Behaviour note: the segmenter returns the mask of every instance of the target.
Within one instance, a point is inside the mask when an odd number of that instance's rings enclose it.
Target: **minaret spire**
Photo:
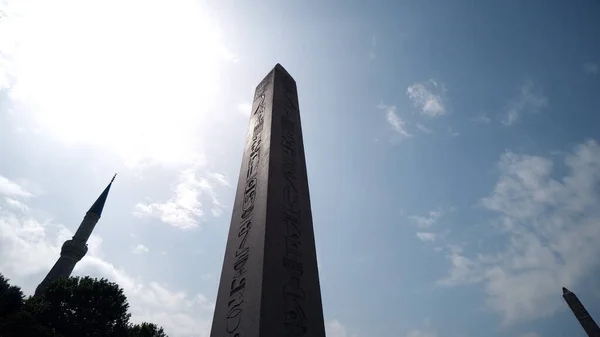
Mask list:
[[[87,241],[101,216],[108,194],[116,176],[115,174],[108,185],[101,194],[86,214],[84,218],[72,239],[65,241],[62,247],[60,257],[41,283],[36,289],[35,294],[36,296],[42,293],[50,283],[58,278],[66,278],[70,276],[77,262],[81,260],[87,252]]]
[[[88,212],[94,213],[100,216],[104,207],[109,191],[113,182],[116,177],[116,174],[115,174],[108,185],[89,210]]]

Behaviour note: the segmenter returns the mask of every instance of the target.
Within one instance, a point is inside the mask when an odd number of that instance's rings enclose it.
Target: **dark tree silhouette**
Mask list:
[[[10,285],[7,279],[0,273],[0,318],[9,317],[7,316],[13,315],[19,312],[22,306],[24,299],[23,293],[19,287]]]
[[[128,311],[129,305],[122,289],[116,284],[104,279],[93,279],[89,277],[73,277],[66,279],[60,279],[50,284],[40,296],[30,297],[24,300],[23,293],[19,287],[10,285],[7,279],[0,274],[0,337],[103,337],[107,336],[116,337],[168,337],[162,328],[153,323],[130,324]]]
[[[26,311],[22,311],[6,319],[0,319],[0,336],[5,337],[22,337],[26,336],[45,337],[64,337],[53,330],[40,324],[32,315],[32,314]]]
[[[39,324],[29,311],[24,311],[24,296],[22,290],[17,286],[13,286],[8,283],[9,280],[0,274],[0,336],[5,337],[18,337],[25,336],[48,337],[62,337],[50,329]]]
[[[150,323],[145,323],[133,325],[129,328],[129,333],[128,337],[169,337],[164,332],[162,327],[158,327],[156,324]]]
[[[116,284],[103,279],[98,280],[87,277],[72,277],[67,279],[59,279],[51,284],[39,297],[34,297],[27,300],[26,306],[39,323],[54,330],[65,337],[85,337],[106,336],[123,337],[127,336],[129,316],[127,312],[129,305],[122,289]]]

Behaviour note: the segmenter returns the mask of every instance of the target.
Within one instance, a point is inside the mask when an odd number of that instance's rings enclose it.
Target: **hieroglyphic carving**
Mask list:
[[[270,84],[272,79],[271,74],[269,74],[258,84],[255,90],[255,94],[253,102],[254,101],[255,101],[261,97],[264,93],[268,84]]]
[[[283,187],[282,218],[285,229],[285,252],[283,260],[283,265],[288,272],[289,278],[283,289],[284,295],[284,322],[287,336],[302,336],[307,332],[306,317],[303,308],[305,293],[300,284],[301,277],[303,273],[302,254],[302,232],[300,227],[301,213],[299,201],[297,162],[297,143],[296,124],[294,120],[298,114],[298,110],[294,103],[292,94],[284,89],[286,100],[284,113],[281,117],[283,173],[284,180]]]
[[[226,319],[226,332],[233,337],[241,337],[241,333],[238,329],[242,319],[244,308],[244,293],[246,285],[245,266],[250,256],[250,246],[245,246],[252,226],[252,219],[257,190],[257,176],[261,155],[262,130],[264,125],[265,97],[264,92],[258,96],[259,101],[257,107],[252,116],[254,120],[254,125],[246,173],[246,181],[243,196],[241,218],[241,224],[238,229],[238,245],[235,254],[233,267],[234,275],[230,286],[228,306],[228,313]]]

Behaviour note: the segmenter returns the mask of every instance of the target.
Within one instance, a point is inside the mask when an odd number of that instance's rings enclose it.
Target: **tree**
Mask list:
[[[66,279],[59,279],[54,282],[38,297],[29,298],[26,302],[26,307],[40,324],[49,328],[66,337],[94,337],[106,336],[123,337],[127,336],[130,316],[127,312],[129,305],[122,289],[116,284],[104,279],[99,280],[88,277],[73,277]]]
[[[22,290],[17,286],[12,286],[4,276],[0,273],[0,332],[2,332],[2,337],[18,337],[25,336],[48,337],[63,337],[55,334],[52,330],[40,325],[30,313],[22,310],[24,307],[24,296]]]
[[[6,319],[0,319],[0,336],[5,337],[21,337],[25,336],[46,337],[65,337],[53,331],[54,330],[39,324],[35,318],[27,311],[21,311],[16,314]]]
[[[143,322],[143,323],[130,326],[129,331],[128,337],[169,337],[165,333],[162,327],[158,327],[156,324]]]
[[[73,277],[66,279],[59,279],[51,283],[40,295],[24,300],[23,293],[19,287],[10,285],[7,279],[0,274],[0,337],[20,337],[24,336],[51,337],[168,337],[164,332],[163,328],[151,323],[144,323],[133,325],[129,323],[130,314],[128,312],[129,305],[122,289],[116,284],[103,279],[93,279],[89,277]]]
[[[22,290],[17,286],[13,286],[9,284],[9,280],[5,278],[1,273],[0,276],[0,318],[4,318],[15,314],[19,312],[22,306],[24,300],[24,296]]]

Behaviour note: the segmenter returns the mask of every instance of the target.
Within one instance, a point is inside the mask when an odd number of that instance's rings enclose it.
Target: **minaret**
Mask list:
[[[58,278],[68,278],[71,274],[76,264],[84,257],[87,252],[87,242],[94,228],[101,216],[103,208],[112,184],[117,174],[115,174],[106,188],[94,203],[86,214],[75,234],[70,240],[65,241],[62,247],[59,259],[57,261],[41,283],[36,289],[35,294],[36,296],[43,292],[50,283]]]
[[[583,328],[589,337],[600,337],[600,329],[583,305],[579,300],[575,294],[566,288],[563,287],[563,297],[569,306]]]

